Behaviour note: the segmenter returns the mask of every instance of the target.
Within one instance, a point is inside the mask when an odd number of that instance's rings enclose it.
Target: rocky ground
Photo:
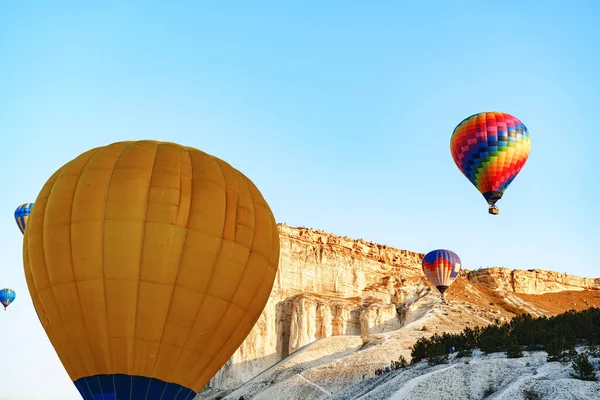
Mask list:
[[[429,368],[422,363],[401,376],[396,372],[375,377],[374,370],[388,365],[402,356],[410,360],[410,347],[418,338],[444,332],[458,332],[466,326],[486,325],[493,321],[510,318],[514,306],[540,313],[546,312],[543,307],[560,307],[554,303],[557,294],[535,295],[531,301],[514,294],[507,301],[463,280],[456,287],[444,303],[432,292],[412,304],[406,315],[405,325],[396,331],[369,335],[366,344],[359,335],[337,336],[322,339],[305,346],[235,390],[210,390],[199,394],[196,399],[248,400],[287,399],[445,399],[479,399],[482,392],[489,389],[482,383],[473,386],[473,379],[464,378],[477,374],[498,393],[494,399],[512,399],[524,387],[536,387],[543,393],[575,391],[575,397],[548,397],[588,399],[600,393],[598,384],[574,382],[566,371],[571,367],[553,363],[545,365],[545,353],[539,352],[517,360],[507,360],[503,354],[482,357],[476,350],[474,362],[464,365],[464,360],[443,366]],[[600,307],[600,296],[596,293],[561,293],[570,295]],[[508,383],[513,379],[521,378],[518,385]],[[524,374],[529,374],[528,380],[521,379]],[[528,362],[535,367],[523,367]],[[538,376],[532,375],[535,368]]]

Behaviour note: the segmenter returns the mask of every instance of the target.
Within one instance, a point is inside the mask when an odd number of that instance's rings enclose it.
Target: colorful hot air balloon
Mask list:
[[[4,289],[0,289],[0,302],[4,307],[4,311],[6,311],[6,309],[15,299],[16,295],[14,291],[12,289],[8,288],[2,288]]]
[[[521,121],[509,114],[501,112],[483,112],[471,116],[463,120],[454,130],[451,138],[450,145],[452,156],[459,169],[480,192],[489,204],[489,213],[498,215],[499,211],[495,204],[500,198],[522,168],[530,154],[530,135],[526,127]]]
[[[235,352],[260,316],[271,292],[279,261],[279,236],[274,216],[258,189],[248,178],[224,161],[196,149],[172,143],[149,141],[127,141],[89,150],[67,163],[51,176],[39,194],[24,236],[23,255],[27,284],[43,326],[65,368],[84,399],[134,399],[191,400]]]
[[[34,203],[25,203],[18,206],[14,213],[14,217],[18,226],[23,234],[26,227],[27,221]]]
[[[423,272],[428,279],[439,291],[443,300],[444,293],[457,277],[461,269],[461,261],[457,254],[449,250],[437,249],[426,254],[422,261]]]

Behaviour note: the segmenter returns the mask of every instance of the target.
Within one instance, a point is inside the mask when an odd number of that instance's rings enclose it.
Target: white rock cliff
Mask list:
[[[359,335],[364,345],[370,336],[398,330],[404,325],[406,319],[413,321],[424,312],[421,305],[424,300],[437,302],[438,294],[435,288],[428,283],[421,270],[422,254],[331,234],[306,228],[295,228],[279,224],[281,250],[279,268],[271,295],[262,314],[247,338],[206,387],[227,390],[236,388],[301,348],[319,339],[345,335]],[[524,311],[537,310],[537,314],[548,314],[548,310],[519,299],[519,294],[541,294],[568,291],[600,290],[600,279],[581,278],[549,271],[535,270],[525,271],[502,268],[490,268],[484,270],[464,271],[450,292],[449,296],[457,296],[454,308],[467,322],[463,322],[457,317],[432,327],[441,330],[459,330],[466,324],[488,323],[497,318],[503,319]]]
[[[261,316],[244,342],[207,386],[228,389],[238,386],[307,344],[321,338],[343,335],[361,335],[366,339],[367,335],[398,329],[401,325],[402,305],[417,298],[416,293],[428,287],[420,268],[421,254],[330,234],[305,228],[294,228],[279,224],[281,251],[279,269],[270,298]]]

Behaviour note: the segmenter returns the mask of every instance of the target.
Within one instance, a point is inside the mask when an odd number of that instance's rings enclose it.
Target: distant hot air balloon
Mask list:
[[[489,213],[498,215],[499,211],[495,205],[526,162],[530,152],[530,135],[524,124],[518,119],[509,114],[501,112],[483,112],[471,116],[463,120],[454,130],[451,138],[450,145],[452,156],[459,169],[480,192],[489,204]]]
[[[25,203],[18,206],[14,213],[14,217],[18,226],[23,234],[26,227],[27,221],[34,203]]]
[[[422,261],[423,272],[428,279],[438,290],[442,296],[442,300],[444,297],[444,293],[457,277],[461,269],[461,261],[457,254],[449,250],[437,249],[426,254]]]
[[[39,194],[24,236],[23,255],[27,284],[42,324],[62,363],[84,399],[134,399],[191,400],[226,362],[246,337],[261,314],[271,292],[279,261],[279,237],[276,222],[270,208],[257,188],[248,178],[224,161],[196,149],[172,143],[149,141],[127,141],[89,150],[67,163],[51,176]]]
[[[8,288],[2,288],[4,289],[0,289],[0,302],[4,307],[4,311],[6,311],[6,309],[15,299],[16,295],[14,291],[12,289]]]

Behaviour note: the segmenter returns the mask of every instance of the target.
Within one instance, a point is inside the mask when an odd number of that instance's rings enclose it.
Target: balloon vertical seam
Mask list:
[[[79,292],[78,283],[75,274],[75,268],[73,258],[72,232],[73,210],[73,206],[79,185],[81,181],[81,176],[90,162],[98,152],[96,152],[91,156],[90,156],[83,166],[77,178],[77,182],[71,200],[71,207],[69,221],[69,247],[71,266],[71,271],[72,271],[75,290],[77,297],[77,301],[82,317],[82,322],[87,338],[88,334],[88,329],[86,324],[84,311],[81,305],[81,299]],[[96,361],[92,353],[91,346],[89,342],[85,340],[85,344],[90,348],[90,353],[94,369],[97,370]],[[84,359],[84,366],[88,376],[92,373],[87,368],[87,366]]]
[[[146,228],[148,205],[150,193],[150,189],[152,181],[152,177],[158,152],[161,143],[157,143],[156,146],[148,178],[146,197],[144,209],[144,217],[142,223],[142,229],[140,243],[140,256],[139,260],[137,281],[136,302],[133,324],[133,333],[131,355],[132,353],[130,369],[131,367],[131,375],[134,376],[135,364],[136,359],[135,355],[136,337],[136,330],[138,315],[138,309],[140,300],[141,270],[143,266],[143,256],[145,244],[144,244]],[[152,381],[152,377],[148,382],[148,389]]]
[[[245,263],[247,265],[252,253],[252,244],[254,243],[256,227],[256,210],[252,194],[244,176],[231,168],[235,176],[238,183],[238,198],[241,194],[239,187],[239,182],[242,181],[244,185],[245,185],[251,200],[254,221],[253,228],[253,234],[249,249],[248,256]],[[241,283],[243,282],[243,272],[235,290],[232,295],[227,308],[224,313],[225,316],[232,305],[237,306],[233,302]],[[219,350],[215,354],[215,358],[217,358],[221,352],[227,345],[229,341],[236,333],[238,329],[233,329],[230,333],[229,337],[224,342]],[[220,327],[225,321],[223,318],[220,323],[212,334],[207,340],[206,343],[210,343],[213,338],[218,331]],[[236,219],[235,223],[236,231],[233,235],[237,235],[237,209],[236,212]],[[244,314],[248,314],[250,310],[243,310]],[[221,167],[221,162],[217,160],[217,164]],[[260,289],[260,286],[257,287],[257,293]]]
[[[180,271],[181,271],[181,262],[183,258],[185,251],[190,214],[188,211],[188,215],[184,230],[184,236],[180,255],[176,273],[167,311],[167,313],[161,334],[158,341],[159,345],[159,351],[161,345],[165,330],[168,323],[170,313],[173,299],[176,290],[178,286],[177,284]],[[184,147],[183,149],[188,156],[190,169],[190,199],[189,209],[191,210],[192,206],[193,196],[191,196],[193,192],[193,171],[192,158],[190,153],[188,149]],[[184,385],[178,390],[181,391]],[[181,185],[180,187],[180,197],[181,195]],[[179,206],[182,204],[180,199]],[[180,351],[183,350],[183,346]]]
[[[48,192],[48,197],[45,204],[44,211],[44,217],[42,230],[43,240],[43,244],[42,249],[44,256],[45,267],[45,271],[48,275],[48,280],[51,292],[52,292],[58,315],[62,324],[65,333],[64,338],[75,343],[65,327],[66,325],[59,308],[59,304],[57,300],[56,296],[54,292],[54,286],[50,280],[46,252],[46,248],[45,241],[46,235],[44,231],[44,226],[46,226],[46,219],[48,215],[45,211],[48,207],[48,203],[49,203],[52,196],[52,192],[54,188],[60,179],[66,171],[70,163],[68,163],[65,167],[61,169],[58,175],[51,186]],[[85,366],[85,362],[81,356],[81,352],[77,351],[76,353],[79,357],[83,369],[88,370]],[[68,351],[64,354],[74,363],[76,362],[70,357],[70,353]],[[91,390],[88,385],[90,392],[91,395]]]
[[[83,172],[89,163],[94,157],[98,152],[97,150],[86,162],[81,171],[78,178],[78,182],[76,187],[74,191],[73,198],[71,206],[74,202],[76,192]],[[75,283],[75,287],[78,299],[79,299],[79,293],[75,276],[73,260],[72,255],[72,244],[71,239],[69,245],[70,245],[72,266],[74,279]],[[85,323],[85,318],[83,310],[81,307],[81,301],[79,301],[80,308],[82,313],[82,320],[87,337],[87,327]],[[73,207],[71,207],[70,227],[70,239],[72,238],[71,232],[72,228],[72,215]],[[86,385],[91,396],[93,397],[93,393],[86,378],[85,381]],[[100,389],[103,394],[101,383],[98,376],[97,378]],[[92,371],[87,371],[86,367],[86,376],[92,376]],[[97,370],[95,359],[92,354],[92,358],[94,362],[95,370]],[[90,352],[92,347],[88,341],[88,346],[90,346]],[[84,364],[85,367],[85,361]]]
[[[106,331],[108,347],[108,362],[109,360],[108,370],[113,374],[113,387],[116,393],[116,385],[114,379],[114,361],[112,355],[112,347],[108,319],[107,293],[107,289],[105,271],[104,243],[105,229],[105,222],[104,218],[106,214],[106,210],[110,183],[113,177],[117,162],[123,152],[128,146],[127,144],[121,148],[121,149],[115,158],[107,181],[102,216],[101,232],[102,258],[102,278],[104,299],[104,303],[106,327]],[[132,378],[130,378],[130,398],[131,396],[131,389],[133,386]],[[108,146],[99,151],[106,152],[109,148]]]
[[[210,283],[214,275],[214,272],[218,262],[224,240],[223,236],[225,232],[226,226],[227,215],[227,211],[225,210],[223,223],[222,227],[221,238],[221,242],[213,264],[207,284],[204,290],[203,296],[195,315],[192,323],[192,327],[187,333],[186,338],[182,346],[182,350],[186,348],[190,335],[192,329],[199,315],[206,298],[206,289],[210,287]],[[227,204],[227,188],[223,171],[221,167],[212,156],[203,153],[202,156],[205,157],[209,157],[217,166],[220,172],[224,182],[225,186],[225,204]],[[172,364],[177,365],[181,356],[181,351],[177,356],[176,361]],[[205,354],[203,350],[202,352],[203,356]],[[192,166],[193,169],[193,163]]]
[[[26,253],[28,262],[24,265],[24,269],[28,269],[31,277],[28,283],[28,288],[31,284],[33,286],[35,295],[32,295],[32,300],[37,313],[37,309],[35,305],[34,298],[36,298],[45,319],[47,322],[45,327],[40,317],[40,322],[47,333],[50,332],[48,338],[54,348],[56,353],[63,353],[63,349],[62,344],[59,339],[55,336],[55,333],[51,326],[46,309],[40,298],[38,289],[31,265],[30,258],[28,229],[24,234],[23,247],[24,245],[24,258]],[[50,181],[54,184],[64,166],[59,169],[50,177],[42,190],[46,189]],[[40,223],[43,230],[44,219],[42,219]],[[48,197],[49,199],[50,188],[47,189]],[[43,254],[44,258],[44,267],[45,265],[45,254]],[[44,207],[47,207],[47,198]],[[39,209],[42,206],[38,206]],[[31,293],[31,288],[29,288],[29,289]],[[26,274],[25,273],[27,279],[27,272]],[[39,200],[39,195],[37,201]],[[42,252],[44,251],[42,247]]]

